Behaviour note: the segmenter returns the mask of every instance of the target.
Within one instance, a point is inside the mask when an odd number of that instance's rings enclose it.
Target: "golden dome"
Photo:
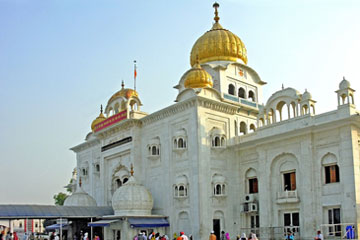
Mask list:
[[[99,116],[93,121],[91,125],[91,129],[94,131],[95,126],[99,123],[107,119],[106,118],[103,114],[102,107],[102,106],[101,104],[101,110]]]
[[[196,62],[197,55],[200,63],[203,63],[211,61],[232,61],[236,62],[240,58],[246,65],[248,60],[247,57],[247,52],[244,44],[239,37],[234,34],[228,30],[224,29],[219,23],[219,19],[217,9],[220,5],[216,3],[212,6],[215,8],[215,15],[213,27],[199,38],[195,43],[191,51],[190,62],[192,67]]]
[[[128,99],[134,96],[138,97],[138,93],[135,90],[127,88],[124,88],[124,83],[122,83],[122,89],[117,92],[114,94],[112,96],[109,100],[108,103],[108,105],[114,100],[118,98],[123,97],[127,99]]]
[[[185,88],[196,88],[213,87],[213,83],[211,75],[206,71],[202,68],[198,62],[196,62],[194,66],[186,73],[184,84]]]

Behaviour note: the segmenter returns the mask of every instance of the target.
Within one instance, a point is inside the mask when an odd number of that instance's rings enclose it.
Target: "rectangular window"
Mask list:
[[[294,233],[297,232],[299,232],[299,213],[297,212],[294,212],[290,213],[284,213],[284,233],[286,233],[290,231]]]
[[[296,190],[296,174],[295,172],[291,172],[289,173],[285,173],[283,174],[284,182],[284,191],[292,191]]]
[[[341,236],[341,223],[340,212],[340,208],[335,208],[331,209],[328,209],[328,223],[333,225],[329,227],[329,235],[334,236]]]
[[[333,165],[329,166],[325,166],[325,182],[326,184],[331,183],[339,182],[340,181],[339,172],[339,167],[336,165]]]
[[[249,192],[250,194],[254,193],[258,193],[258,183],[257,178],[251,178],[253,179],[249,179]]]
[[[259,215],[252,215],[251,218],[251,225],[250,223],[251,228],[259,228]]]

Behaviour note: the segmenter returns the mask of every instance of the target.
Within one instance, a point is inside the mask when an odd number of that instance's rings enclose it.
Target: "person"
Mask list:
[[[287,235],[285,239],[288,240],[294,240],[294,237],[291,231],[288,231]]]
[[[52,234],[50,236],[50,240],[54,240],[55,238],[55,233],[53,231]],[[25,235],[26,237],[26,232]],[[24,238],[24,240],[25,240],[25,239]]]
[[[193,240],[193,238],[191,234],[189,236],[189,240]]]
[[[245,233],[242,233],[240,238],[240,236],[239,235],[239,239],[244,240],[248,240]]]
[[[16,232],[14,232],[13,235],[13,240],[19,240],[19,239]]]
[[[236,238],[236,240],[240,240],[241,239],[240,235],[237,235]]]
[[[187,236],[186,236],[184,232],[180,232],[180,236],[181,236],[183,240],[189,240]]]
[[[314,239],[315,240],[323,240],[323,235],[322,235],[320,230],[318,230],[316,235]]]
[[[177,234],[176,231],[173,235],[173,240],[177,240]]]
[[[54,240],[59,240],[59,236],[60,235],[56,234]]]
[[[89,240],[88,235],[88,233],[86,231],[83,238],[83,240]],[[57,240],[56,238],[55,240]]]
[[[251,233],[251,238],[254,240],[258,240],[257,235],[255,233]]]
[[[225,233],[225,238],[226,240],[230,240],[230,236],[229,233]]]
[[[216,235],[215,235],[213,230],[212,230],[209,237],[209,240],[217,240]]]
[[[220,240],[225,240],[225,233],[226,232],[222,231],[221,232]]]

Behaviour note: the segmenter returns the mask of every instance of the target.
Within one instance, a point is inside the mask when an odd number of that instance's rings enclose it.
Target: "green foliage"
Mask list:
[[[66,193],[59,192],[59,193],[54,195],[53,198],[55,201],[55,205],[63,205],[65,200],[68,196]]]

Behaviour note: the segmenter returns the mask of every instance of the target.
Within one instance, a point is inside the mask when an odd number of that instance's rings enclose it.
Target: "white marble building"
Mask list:
[[[286,228],[293,230],[296,238],[313,238],[317,229],[321,229],[326,237],[343,234],[346,225],[353,225],[358,229],[360,194],[359,142],[360,132],[360,122],[359,111],[355,109],[354,91],[347,80],[343,79],[333,96],[338,98],[338,107],[333,111],[316,115],[316,102],[308,91],[302,93],[292,88],[284,88],[273,94],[263,106],[262,89],[266,84],[255,70],[248,66],[246,49],[240,38],[221,26],[215,5],[215,22],[212,28],[197,40],[191,52],[191,69],[185,73],[175,87],[178,91],[176,103],[151,114],[140,111],[142,105],[139,94],[135,91],[124,87],[111,96],[104,110],[92,123],[92,132],[87,135],[84,142],[72,148],[76,154],[78,177],[82,178],[82,189],[93,198],[98,206],[112,206],[113,196],[130,178],[130,164],[134,165],[136,179],[150,191],[153,199],[152,215],[168,216],[170,227],[166,229],[168,235],[181,231],[191,234],[197,239],[207,240],[211,230],[229,232],[232,237],[244,232],[256,231],[262,238],[281,238]],[[108,239],[116,239],[109,232]]]

